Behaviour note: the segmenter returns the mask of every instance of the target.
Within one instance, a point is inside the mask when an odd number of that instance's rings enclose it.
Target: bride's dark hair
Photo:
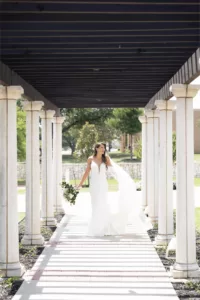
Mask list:
[[[97,150],[96,149],[100,147],[102,145],[104,145],[105,149],[104,155],[103,153],[102,155],[102,162],[106,164],[106,168],[107,166],[107,161],[106,150],[107,152],[106,148],[106,144],[102,142],[100,142],[96,144],[94,148],[94,156],[98,155],[97,154]]]

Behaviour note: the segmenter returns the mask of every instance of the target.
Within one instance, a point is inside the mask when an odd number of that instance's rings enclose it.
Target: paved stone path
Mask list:
[[[127,234],[123,236],[96,238],[90,238],[86,236],[86,232],[88,219],[88,195],[79,196],[79,203],[71,209],[67,208],[69,214],[65,216],[41,255],[31,270],[24,275],[25,280],[18,292],[13,298],[13,300],[99,300],[123,300],[128,299],[141,300],[178,299],[165,270],[146,232],[139,232],[135,230],[134,225],[127,226]]]
[[[19,194],[18,197],[18,212],[25,212],[25,194]],[[194,187],[194,191],[195,207],[200,207],[200,187]],[[173,193],[173,208],[176,209],[176,190],[174,190]],[[142,196],[141,191],[137,191],[137,196],[139,199],[140,202]],[[84,195],[88,197],[88,193],[87,192],[83,192],[79,194],[84,196]],[[24,190],[24,188],[20,188],[18,189]],[[110,194],[112,194],[111,192]],[[40,196],[41,198],[41,195]]]

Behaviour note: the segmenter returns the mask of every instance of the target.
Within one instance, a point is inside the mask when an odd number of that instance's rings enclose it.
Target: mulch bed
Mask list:
[[[25,232],[25,218],[23,221],[19,223],[19,253],[20,263],[24,266],[25,270],[26,271],[31,269],[35,263],[37,259],[42,252],[44,248],[44,246],[26,246],[21,244],[21,240]],[[11,300],[12,298],[16,293],[21,285],[23,281],[24,280],[17,277],[13,277],[11,278],[0,278],[0,300]],[[45,241],[49,241],[53,233],[56,229],[56,225],[55,227],[50,227],[46,226],[48,227],[42,227],[41,229],[41,233],[45,240]],[[58,223],[60,222],[63,216],[63,214],[56,214],[55,217]]]
[[[200,299],[200,280],[196,280],[194,281],[192,280],[187,283],[176,282],[172,282],[172,284],[176,292],[179,299],[185,299],[183,300],[189,299],[191,300]],[[172,267],[175,261],[174,259],[169,259],[165,258],[166,248],[164,247],[158,247],[160,248],[156,248],[156,250],[167,272],[168,271],[169,271],[171,265]],[[200,266],[200,234],[198,231],[196,234],[197,260],[197,261]],[[152,242],[153,241],[154,241],[158,233],[158,229],[154,227],[154,229],[148,231],[149,236]]]

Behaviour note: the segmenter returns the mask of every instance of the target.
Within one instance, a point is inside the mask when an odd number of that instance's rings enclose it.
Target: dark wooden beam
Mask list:
[[[16,73],[10,69],[10,68],[0,61],[0,79],[7,85],[19,85],[23,87],[24,91],[24,96],[29,98],[30,100],[35,101],[42,101],[45,103],[45,107],[50,109],[57,110],[58,107],[54,104],[45,98],[42,94],[26,81]]]
[[[146,106],[147,109],[152,109],[156,100],[167,100],[173,96],[169,89],[172,84],[177,83],[189,84],[193,80],[200,75],[200,49],[199,47],[196,51],[185,63],[171,79],[152,97]]]

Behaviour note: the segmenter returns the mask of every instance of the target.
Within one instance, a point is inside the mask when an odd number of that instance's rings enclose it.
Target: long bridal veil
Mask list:
[[[134,220],[135,226],[139,226],[138,230],[142,229],[147,230],[152,229],[152,225],[150,221],[143,212],[140,201],[139,201],[136,189],[136,184],[128,173],[121,167],[110,158],[111,166],[108,167],[108,170],[118,182],[118,193],[117,198],[118,210],[115,214],[113,225],[117,232],[124,233],[125,228],[127,223],[132,223]]]

